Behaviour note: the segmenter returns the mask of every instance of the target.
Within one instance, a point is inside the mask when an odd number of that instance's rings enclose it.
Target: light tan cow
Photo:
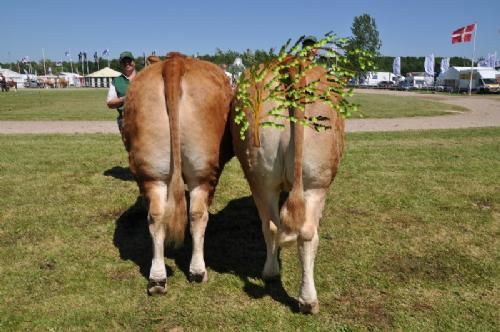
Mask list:
[[[343,151],[344,121],[339,115],[323,102],[316,102],[306,106],[306,116],[321,116],[328,117],[332,128],[323,132],[318,132],[309,127],[287,123],[285,130],[260,127],[256,136],[256,127],[249,110],[245,110],[250,125],[243,142],[239,136],[239,128],[232,118],[231,125],[234,151],[240,162],[251,189],[254,200],[262,223],[262,227],[267,249],[267,255],[262,274],[264,279],[271,279],[279,277],[278,248],[287,242],[297,241],[302,269],[302,281],[299,296],[299,307],[301,312],[316,313],[320,310],[314,282],[314,262],[319,242],[318,228],[327,192],[336,174]],[[324,91],[328,85],[323,67],[315,67],[308,72],[304,84],[320,79],[319,90]],[[266,114],[275,106],[272,102],[266,101],[260,114],[260,121],[277,121]],[[280,210],[279,201],[281,191],[290,191],[288,198]],[[303,119],[304,113],[298,110],[295,115],[299,120]],[[255,94],[255,86],[249,86],[250,95]],[[263,84],[269,82],[272,77],[270,73],[265,79]]]
[[[207,281],[207,273],[203,255],[204,235],[208,220],[208,207],[211,202],[217,182],[224,165],[232,156],[231,142],[227,122],[232,95],[232,91],[223,71],[214,64],[184,56],[179,53],[170,53],[164,61],[154,63],[139,73],[130,85],[126,99],[123,134],[124,143],[129,154],[130,169],[136,179],[141,193],[147,202],[149,227],[153,242],[153,258],[149,278],[148,290],[150,294],[162,294],[166,292],[166,270],[164,260],[164,241],[170,241],[178,244],[183,242],[187,219],[184,187],[189,191],[190,206],[189,215],[191,233],[193,240],[193,249],[190,267],[190,280]]]

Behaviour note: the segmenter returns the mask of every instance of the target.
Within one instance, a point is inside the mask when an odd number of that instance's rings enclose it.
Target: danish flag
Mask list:
[[[471,24],[464,27],[460,28],[456,30],[452,33],[452,44],[463,42],[470,42],[472,39],[472,34],[475,28],[475,24]]]

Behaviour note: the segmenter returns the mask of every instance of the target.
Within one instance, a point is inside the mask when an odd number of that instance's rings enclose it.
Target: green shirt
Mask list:
[[[129,79],[124,75],[123,74],[114,78],[112,81],[112,83],[115,87],[118,97],[122,97],[126,95],[127,90],[130,83]],[[123,112],[123,106],[121,106],[117,108],[118,111],[121,115]]]

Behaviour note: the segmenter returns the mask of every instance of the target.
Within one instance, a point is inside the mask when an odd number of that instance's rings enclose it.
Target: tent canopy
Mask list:
[[[105,67],[105,68],[90,74],[85,77],[96,77],[94,78],[103,77],[116,77],[121,75],[121,73],[112,69],[108,67]]]
[[[23,76],[21,74],[16,72],[9,69],[4,69],[0,68],[0,72],[3,76],[7,78],[19,77]]]

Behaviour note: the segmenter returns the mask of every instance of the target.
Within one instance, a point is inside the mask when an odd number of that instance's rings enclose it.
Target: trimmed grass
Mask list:
[[[190,240],[178,250],[167,249],[168,291],[165,297],[151,298],[145,294],[151,255],[151,244],[144,210],[136,203],[137,189],[126,169],[126,156],[118,135],[0,135],[0,330],[134,330],[159,331],[182,327],[186,331],[198,330],[279,331],[302,330],[335,331],[395,330],[414,331],[493,331],[499,329],[500,295],[499,251],[500,224],[500,133],[498,129],[485,129],[384,133],[348,134],[346,152],[340,171],[326,202],[320,232],[320,243],[316,266],[316,281],[321,309],[318,316],[306,316],[296,313],[296,297],[300,281],[299,264],[295,248],[281,251],[282,277],[280,282],[266,286],[260,278],[265,256],[265,248],[256,211],[237,161],[233,159],[224,171],[212,207],[206,238],[206,260],[209,271],[208,284],[190,284],[186,277],[190,256]]]
[[[350,100],[355,103],[360,105],[359,111],[352,114],[352,118],[393,118],[404,117],[427,116],[437,116],[450,114],[450,112],[466,112],[468,109],[458,106],[448,104],[433,100],[425,99],[425,94],[421,97],[407,96],[401,96],[377,94],[364,94],[361,92],[355,94]]]
[[[21,89],[16,92],[0,93],[0,121],[7,120],[96,120],[115,120],[117,111],[108,109],[105,102],[107,93],[107,89]]]
[[[105,103],[107,89],[41,89],[35,90],[27,89],[16,92],[0,93],[0,121],[7,120],[115,120],[117,111],[108,109]],[[356,93],[350,100],[360,105],[359,112],[353,113],[353,118],[384,118],[445,115],[452,111],[467,111],[467,109],[460,107],[426,99],[424,95],[419,97],[379,95]]]

